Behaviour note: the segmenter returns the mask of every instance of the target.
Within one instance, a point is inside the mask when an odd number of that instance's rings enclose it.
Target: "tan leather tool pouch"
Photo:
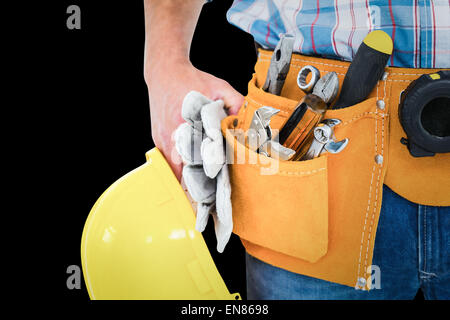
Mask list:
[[[270,61],[271,53],[260,49],[254,75],[249,84],[245,101],[237,116],[230,116],[222,121],[222,130],[229,148],[231,176],[234,232],[239,235],[248,253],[269,264],[294,272],[354,287],[369,289],[373,251],[382,198],[382,189],[389,161],[399,161],[413,167],[416,160],[407,158],[407,150],[400,143],[401,134],[396,116],[398,99],[401,92],[416,76],[410,76],[407,69],[387,68],[385,77],[377,85],[367,99],[360,103],[343,109],[326,111],[324,118],[336,118],[342,122],[333,128],[336,140],[349,139],[348,146],[338,154],[325,154],[315,159],[304,161],[281,161],[265,157],[247,149],[240,139],[229,133],[229,129],[245,131],[249,128],[255,110],[263,106],[270,106],[281,111],[271,119],[271,129],[279,129],[305,94],[297,87],[296,78],[299,71],[304,65],[313,65],[323,74],[334,70],[338,75],[341,87],[349,63],[340,61],[294,55],[286,81],[280,96],[273,95],[260,89],[265,80]],[[440,161],[440,166],[433,166],[433,173],[425,166],[426,177],[441,180],[449,175],[444,169],[450,162],[442,160],[446,155],[416,162]],[[428,198],[438,203],[448,202],[440,190],[429,193]],[[405,154],[401,159],[391,160],[390,144]],[[416,181],[411,173],[404,181]],[[416,195],[406,187],[406,196]],[[397,182],[393,190],[401,189],[402,185]],[[396,129],[394,141],[389,132]],[[444,187],[449,191],[449,185],[443,182]],[[398,176],[395,171],[390,176]],[[433,195],[439,195],[436,201]],[[424,73],[431,70],[420,70]]]

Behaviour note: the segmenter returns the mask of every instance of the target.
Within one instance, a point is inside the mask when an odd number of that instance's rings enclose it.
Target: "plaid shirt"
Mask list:
[[[234,0],[233,4],[227,13],[227,18],[230,23],[253,35],[255,41],[265,48],[274,48],[278,42],[280,33],[289,33],[295,36],[294,51],[307,55],[319,55],[325,57],[351,61],[364,37],[372,30],[380,29],[388,33],[394,41],[394,51],[389,62],[389,66],[420,68],[450,68],[450,0],[287,0]]]

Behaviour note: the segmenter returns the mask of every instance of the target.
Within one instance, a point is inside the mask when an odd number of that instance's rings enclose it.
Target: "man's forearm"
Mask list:
[[[190,46],[195,28],[203,5],[205,0],[144,0],[146,37],[144,63],[147,82],[151,81],[152,75],[156,70],[163,68],[165,63],[173,63],[185,61],[189,61],[189,56]]]

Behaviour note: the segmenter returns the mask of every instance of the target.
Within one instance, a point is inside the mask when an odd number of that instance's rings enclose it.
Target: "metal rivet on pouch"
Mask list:
[[[378,155],[375,156],[375,162],[378,164],[382,164],[383,162],[383,156],[378,154]]]
[[[233,121],[233,125],[235,128],[238,124],[238,119],[234,119]]]
[[[384,110],[385,106],[385,104],[384,100],[378,100],[376,103],[377,107],[382,110]]]
[[[365,279],[362,277],[358,278],[358,280],[357,285],[361,288],[363,288],[366,284],[366,279]]]
[[[388,73],[384,72],[381,79],[384,81],[387,79],[388,75]]]

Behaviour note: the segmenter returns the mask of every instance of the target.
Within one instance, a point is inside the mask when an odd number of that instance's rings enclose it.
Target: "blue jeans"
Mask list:
[[[372,265],[380,267],[380,289],[373,289],[369,291],[357,290],[350,287],[302,275],[290,272],[270,265],[247,254],[246,258],[247,280],[247,299],[271,299],[275,300],[290,299],[377,299],[413,299],[420,287],[426,299],[450,299],[450,207],[434,207],[415,204],[399,196],[386,186],[383,186],[383,200],[377,232]]]

